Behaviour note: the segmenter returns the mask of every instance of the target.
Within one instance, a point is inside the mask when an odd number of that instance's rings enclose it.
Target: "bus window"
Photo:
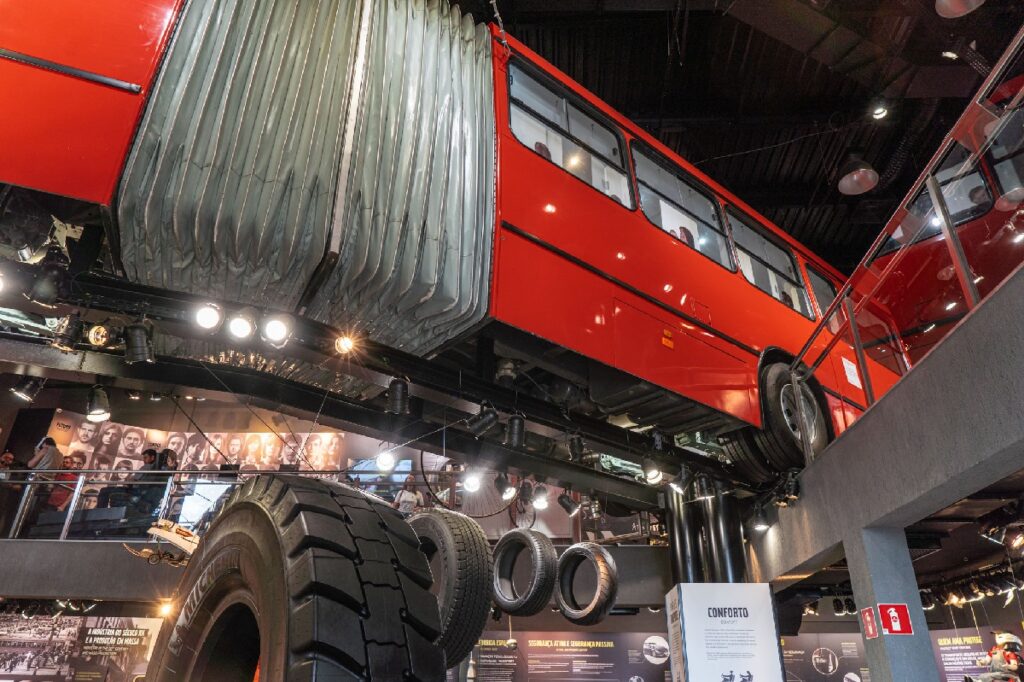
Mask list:
[[[510,67],[510,95],[511,103],[510,126],[517,139],[527,147],[628,208],[633,208],[632,197],[621,150],[620,138],[614,131],[568,101],[565,97],[541,82],[513,63]]]
[[[837,291],[835,287],[831,281],[808,265],[807,272],[813,293],[818,305],[819,310],[824,313],[836,297]]]
[[[740,268],[748,281],[757,287],[805,316],[813,319],[807,295],[797,270],[795,260],[790,252],[764,236],[751,220],[742,217],[733,211],[729,211],[730,223],[739,261]]]
[[[988,152],[998,187],[999,200],[996,205],[998,210],[1007,211],[1016,209],[1024,200],[1024,137],[1021,132],[1024,127],[1024,110],[1019,109],[1012,113],[1003,128],[995,138]]]
[[[954,226],[960,225],[983,215],[993,207],[992,197],[984,177],[976,165],[964,166],[971,154],[959,144],[954,144],[940,164],[935,176],[939,184]],[[875,258],[896,250],[902,244],[916,243],[941,233],[940,219],[933,211],[932,201],[926,186],[922,186],[908,206],[909,216],[878,251]],[[927,217],[927,223],[921,223]]]
[[[649,151],[634,144],[633,153],[642,209],[647,218],[656,226],[727,268],[734,269],[729,254],[727,242],[714,200],[680,177],[681,173],[672,170],[668,161],[659,158]]]

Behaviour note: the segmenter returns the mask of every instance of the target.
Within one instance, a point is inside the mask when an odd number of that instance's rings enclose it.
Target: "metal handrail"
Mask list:
[[[86,484],[98,484],[105,488],[137,489],[144,486],[163,487],[160,503],[154,507],[158,521],[167,518],[171,503],[181,485],[188,485],[207,478],[209,483],[232,487],[240,485],[250,476],[287,474],[308,477],[338,477],[347,473],[363,475],[395,475],[394,471],[377,471],[342,469],[289,471],[283,472],[277,469],[208,471],[202,470],[136,470],[86,469],[9,469],[0,471],[6,476],[0,479],[0,489],[8,488],[22,492],[7,538],[12,539],[20,535],[32,505],[35,487],[63,488],[71,492],[57,540],[67,540],[80,500],[84,497]],[[110,477],[115,472],[128,474],[130,478],[118,480]],[[53,476],[74,474],[75,478],[58,479]],[[367,481],[370,486],[376,483]]]
[[[863,345],[856,322],[858,312],[872,300],[879,288],[910,248],[916,244],[916,235],[898,248],[895,255],[877,277],[877,282],[870,292],[855,303],[851,296],[855,282],[870,270],[870,265],[884,244],[902,225],[904,207],[923,190],[927,190],[969,312],[979,304],[980,297],[955,226],[951,219],[946,202],[934,173],[936,168],[956,142],[953,135],[974,111],[975,107],[984,106],[984,101],[1003,77],[1009,64],[1024,49],[1024,26],[1022,26],[978,90],[972,100],[918,176],[898,210],[885,225],[827,308],[790,365],[790,375],[797,397],[797,417],[801,434],[808,433],[809,416],[805,412],[801,386],[817,369],[847,331],[851,334],[858,372],[863,382],[863,388],[868,409],[876,402]],[[960,168],[972,168],[989,148],[1005,122],[1024,99],[1023,87],[1004,109],[999,125],[977,150],[970,153]],[[805,357],[842,306],[847,318],[842,320],[831,338],[810,366],[805,365]],[[814,457],[810,439],[803,437],[801,441],[806,465],[811,463]],[[912,368],[905,357],[906,372]],[[923,222],[918,234],[925,228]]]

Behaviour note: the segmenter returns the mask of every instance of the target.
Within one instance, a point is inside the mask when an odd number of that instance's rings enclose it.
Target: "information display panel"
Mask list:
[[[706,680],[728,682],[784,682],[784,677],[774,605],[769,585],[756,583],[701,583],[677,585],[667,596],[667,613],[671,647],[671,670],[673,682],[702,682]]]

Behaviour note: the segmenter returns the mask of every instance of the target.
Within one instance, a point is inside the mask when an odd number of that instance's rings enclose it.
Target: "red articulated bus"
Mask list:
[[[272,305],[340,327],[359,327],[378,340],[453,364],[472,366],[483,355],[495,379],[627,428],[652,428],[670,435],[696,432],[719,438],[741,475],[759,482],[802,464],[795,394],[786,368],[836,294],[841,275],[761,215],[516,40],[479,26],[439,3],[344,3],[329,11],[271,2],[215,10],[179,0],[102,3],[6,3],[0,10],[0,88],[11,94],[0,109],[0,182],[41,206],[60,196],[102,207],[111,262],[131,280],[252,305]],[[802,397],[813,418],[811,439],[817,451],[865,405],[851,349],[841,343]],[[889,382],[884,366],[872,364],[875,386]]]

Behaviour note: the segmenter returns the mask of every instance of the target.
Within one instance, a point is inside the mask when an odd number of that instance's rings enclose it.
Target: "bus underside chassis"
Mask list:
[[[788,365],[783,363],[770,363],[762,368],[760,378],[763,419],[763,428],[747,427],[724,434],[719,438],[729,459],[743,477],[753,482],[765,482],[777,479],[779,475],[789,470],[804,468],[804,459],[799,411],[802,407],[810,436],[812,453],[817,454],[824,448],[830,438],[821,404],[810,385],[804,384],[798,389],[794,389]]]
[[[343,485],[294,476],[256,476],[231,494],[187,567],[179,586],[176,615],[170,626],[162,629],[146,678],[160,682],[252,682],[258,666],[260,679],[297,681],[322,679],[403,680],[435,681],[445,678],[446,662],[438,604],[428,559],[413,528],[387,503]]]
[[[776,481],[781,474],[804,465],[797,409],[799,404],[785,363],[766,363],[759,373],[764,429],[747,426],[740,420],[574,352],[501,324],[492,324],[472,341],[443,353],[438,360],[465,370],[475,370],[483,377],[491,377],[497,383],[557,404],[567,412],[601,418],[621,427],[657,431],[670,437],[686,434],[703,443],[716,440],[722,445],[724,457],[734,464],[742,477],[756,486]],[[828,443],[829,435],[821,402],[809,385],[801,390],[805,415],[809,419],[813,452],[818,453]]]

